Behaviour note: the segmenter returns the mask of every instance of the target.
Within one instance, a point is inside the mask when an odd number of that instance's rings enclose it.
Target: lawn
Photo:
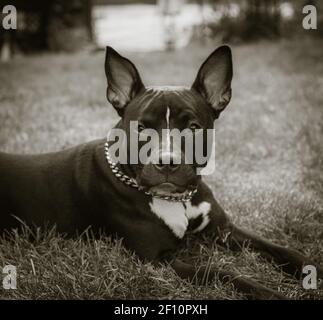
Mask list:
[[[268,42],[233,47],[234,63],[233,99],[217,122],[216,159],[217,168],[214,174],[206,178],[218,201],[237,224],[255,232],[274,242],[298,249],[323,266],[323,59],[323,41],[308,40]],[[82,238],[66,239],[53,230],[26,230],[24,234],[11,233],[10,237],[0,239],[0,267],[10,263],[18,267],[18,290],[0,290],[0,298],[13,299],[46,299],[171,298],[244,299],[231,286],[215,281],[207,287],[180,280],[168,266],[155,267],[140,262],[137,257],[124,249],[120,241],[114,241],[105,236],[95,240],[86,235]],[[58,150],[104,136],[119,117],[105,99],[104,52],[75,54],[37,55],[17,58],[8,64],[0,66],[0,151],[21,153],[34,153]],[[323,299],[323,290],[304,291],[300,282],[284,274],[274,266],[262,260],[258,254],[247,249],[235,253],[215,247],[209,248],[189,237],[186,241],[188,249],[182,251],[181,255],[197,263],[212,263],[218,267],[237,271],[283,293],[292,299]],[[175,53],[128,53],[129,57],[136,63],[146,84],[190,85],[202,60],[215,48],[210,45],[204,47],[196,44]],[[32,232],[34,241],[28,241]]]

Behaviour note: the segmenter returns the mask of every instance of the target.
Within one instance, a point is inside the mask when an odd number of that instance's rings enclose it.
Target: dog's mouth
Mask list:
[[[196,187],[192,185],[188,186],[183,186],[177,185],[173,183],[167,182],[163,183],[148,187],[142,187],[143,190],[147,191],[151,194],[153,195],[166,196],[182,196],[189,193],[191,191],[195,189]]]

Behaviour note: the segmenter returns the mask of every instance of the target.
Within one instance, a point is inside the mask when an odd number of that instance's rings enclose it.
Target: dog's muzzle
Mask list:
[[[182,202],[186,202],[191,200],[194,195],[197,191],[196,187],[189,190],[187,189],[182,192],[176,192],[176,187],[174,184],[165,182],[155,186],[153,186],[148,189],[139,185],[135,178],[130,177],[124,173],[122,171],[118,166],[111,158],[109,152],[109,148],[108,141],[106,141],[104,149],[105,149],[105,156],[108,163],[112,171],[116,178],[125,184],[129,186],[145,193],[146,195],[162,199],[169,201]],[[164,167],[159,169],[166,169]]]

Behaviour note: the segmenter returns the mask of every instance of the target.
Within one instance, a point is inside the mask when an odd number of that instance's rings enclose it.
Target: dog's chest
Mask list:
[[[153,198],[150,204],[151,211],[165,223],[175,235],[176,237],[181,238],[184,236],[189,224],[189,221],[193,219],[201,218],[199,225],[192,232],[198,232],[202,230],[206,227],[209,222],[209,214],[211,207],[210,203],[206,202],[207,201],[202,202],[196,206],[192,205],[191,202],[187,202],[184,204],[180,202],[174,202],[156,198]]]

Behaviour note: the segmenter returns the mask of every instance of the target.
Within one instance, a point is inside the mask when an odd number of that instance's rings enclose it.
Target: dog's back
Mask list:
[[[20,224],[19,220],[14,218],[14,215],[27,223],[38,225],[43,225],[47,223],[54,223],[61,227],[62,231],[69,231],[63,227],[66,226],[76,228],[74,220],[79,224],[82,222],[81,216],[82,208],[84,209],[84,202],[81,195],[82,193],[79,187],[80,174],[85,178],[92,173],[82,170],[82,166],[87,167],[84,163],[91,161],[94,153],[93,148],[97,145],[97,141],[68,149],[58,152],[35,155],[19,155],[0,152],[0,231],[6,228],[15,227]]]

